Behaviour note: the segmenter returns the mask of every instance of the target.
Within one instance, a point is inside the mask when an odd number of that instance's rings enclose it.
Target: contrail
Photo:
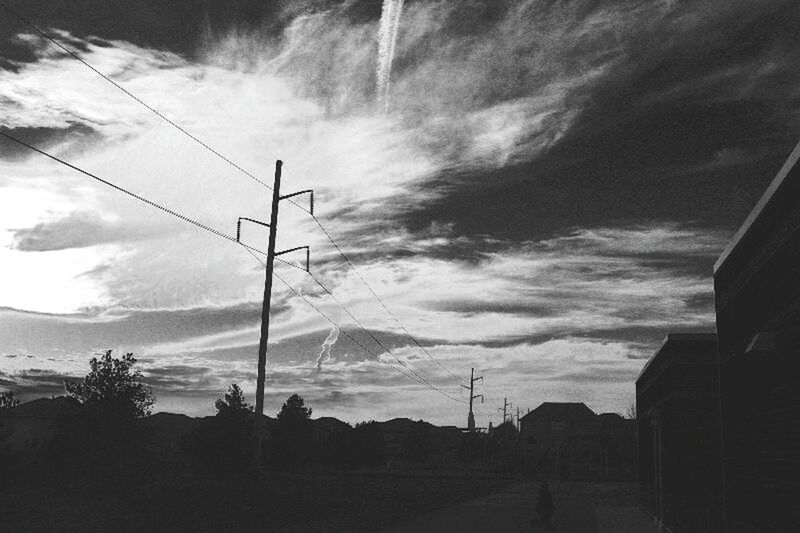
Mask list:
[[[391,68],[395,52],[397,36],[404,0],[384,0],[379,29],[378,65],[376,74],[378,99],[384,106],[384,110],[388,112]]]
[[[340,331],[338,327],[333,324],[329,333],[322,345],[316,364],[318,370],[321,370],[322,364],[324,360],[326,361],[330,359],[331,353],[331,349],[338,339]]]

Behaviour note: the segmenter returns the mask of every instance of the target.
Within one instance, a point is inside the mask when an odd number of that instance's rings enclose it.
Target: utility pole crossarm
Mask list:
[[[242,220],[246,220],[266,227],[270,227],[270,224],[250,218],[246,217],[239,217],[237,221],[236,242],[240,244],[241,224]]]
[[[307,250],[306,251],[306,272],[310,272],[310,246],[300,246],[293,248],[275,253],[276,257],[284,254],[303,249]]]
[[[287,199],[299,195],[308,193],[310,196],[310,213],[313,217],[314,211],[314,191],[310,189],[309,190],[305,190],[285,195],[279,197],[279,200]]]

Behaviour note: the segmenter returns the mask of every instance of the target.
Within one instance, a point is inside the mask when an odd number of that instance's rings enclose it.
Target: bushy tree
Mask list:
[[[12,433],[6,427],[5,429],[4,419],[8,411],[21,403],[14,396],[13,390],[5,393],[0,393],[0,454],[3,450],[3,441]]]
[[[4,410],[13,408],[20,404],[19,400],[15,398],[13,390],[5,393],[0,393],[0,413]]]
[[[228,414],[237,415],[242,415],[253,411],[253,407],[246,402],[244,395],[240,387],[236,384],[232,384],[223,398],[216,400],[215,407],[217,410],[217,415],[224,416]]]
[[[108,482],[118,475],[144,475],[144,466],[149,459],[145,447],[145,437],[143,429],[137,420],[149,416],[151,407],[155,400],[149,388],[141,382],[142,374],[133,368],[137,361],[130,352],[119,359],[112,357],[112,351],[108,349],[102,357],[90,359],[90,372],[80,381],[65,381],[67,396],[77,401],[80,407],[74,415],[63,418],[50,451],[51,464],[70,469],[80,476],[88,476],[93,480]]]
[[[277,416],[278,420],[289,422],[299,422],[301,423],[310,419],[313,409],[305,407],[303,398],[297,394],[292,394],[283,405]]]
[[[141,372],[133,369],[136,360],[131,352],[118,359],[112,357],[112,351],[108,350],[101,358],[91,358],[90,363],[90,373],[80,382],[65,381],[66,392],[95,414],[105,418],[122,421],[142,418],[150,415],[150,409],[155,400],[149,387],[140,382],[142,378]]]
[[[240,387],[236,384],[232,384],[222,398],[216,400],[215,405],[217,412],[215,417],[206,420],[201,427],[183,440],[182,447],[197,468],[201,471],[218,475],[237,474],[243,471],[249,463],[253,455],[253,407],[248,404]]]
[[[19,401],[14,398],[13,392],[0,393],[0,476],[4,477],[8,475],[7,471],[11,461],[9,456],[7,456],[7,447],[4,442],[11,435],[11,430],[7,428],[4,421],[7,411],[19,404]]]
[[[292,394],[283,405],[277,416],[277,420],[269,448],[271,453],[272,459],[279,466],[290,469],[295,469],[305,464],[312,458],[313,448],[310,419],[312,409],[305,407],[303,398],[297,394]]]

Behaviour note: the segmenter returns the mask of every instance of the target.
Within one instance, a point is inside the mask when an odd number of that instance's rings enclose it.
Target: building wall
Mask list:
[[[576,418],[552,416],[533,411],[521,419],[520,439],[524,460],[524,469],[531,473],[554,474],[567,478],[589,478],[601,475],[601,454],[596,415],[589,413]]]
[[[672,531],[701,532],[719,531],[721,527],[721,466],[719,405],[716,360],[716,343],[713,336],[697,337],[671,335],[653,357],[637,381],[637,422],[639,491],[640,505]]]
[[[715,273],[717,324],[720,340],[720,370],[724,465],[726,530],[734,532],[800,530],[800,514],[795,498],[800,491],[800,326],[800,169],[796,165],[787,175],[781,188]],[[756,337],[759,345],[747,350]]]

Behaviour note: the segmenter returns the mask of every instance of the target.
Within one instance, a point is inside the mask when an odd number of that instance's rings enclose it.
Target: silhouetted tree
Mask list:
[[[7,455],[7,447],[4,441],[11,435],[11,430],[6,428],[4,419],[8,410],[20,403],[13,398],[13,391],[6,393],[0,393],[0,475],[4,478],[8,476],[8,468],[11,462],[11,458]]]
[[[17,406],[20,402],[14,396],[13,390],[5,393],[0,393],[0,474],[4,477],[8,475],[7,470],[11,460],[7,453],[7,447],[4,441],[11,435],[11,430],[7,428],[4,419],[8,410]]]
[[[15,398],[13,390],[5,393],[0,393],[0,412],[6,409],[10,409],[20,404],[19,400]]]
[[[244,395],[240,387],[236,384],[232,384],[229,388],[223,399],[216,400],[215,405],[218,415],[234,414],[241,415],[253,411],[253,407],[246,402]]]
[[[95,414],[105,418],[117,420],[131,420],[148,416],[155,400],[149,388],[140,382],[142,378],[141,371],[133,370],[136,360],[131,352],[118,359],[112,357],[112,351],[108,350],[101,358],[91,358],[90,363],[90,371],[82,382],[65,381],[66,392]]]
[[[296,468],[308,462],[313,452],[310,418],[313,409],[305,407],[303,398],[297,394],[292,394],[283,405],[277,416],[274,432],[269,448],[273,459],[277,465],[291,469]]]
[[[0,454],[3,450],[4,441],[10,434],[10,430],[4,428],[4,419],[7,413],[10,409],[20,404],[19,400],[15,399],[13,391],[10,391],[5,393],[0,393]]]
[[[137,361],[130,352],[119,359],[112,357],[112,351],[108,349],[102,357],[90,359],[90,371],[82,381],[64,381],[67,395],[80,403],[80,408],[76,414],[60,421],[60,427],[52,448],[54,464],[66,464],[96,478],[108,481],[121,469],[144,474],[141,467],[146,457],[141,426],[135,421],[148,416],[155,400],[149,388],[141,382],[142,374],[133,368]]]
[[[253,407],[247,403],[240,387],[236,384],[232,384],[223,398],[216,400],[215,405],[217,412],[215,417],[206,420],[198,430],[190,434],[182,441],[181,446],[199,470],[216,474],[236,474],[242,472],[250,462],[253,452]]]
[[[311,418],[312,409],[305,407],[303,398],[297,394],[292,394],[283,405],[277,416],[278,420],[297,422],[306,421]]]

